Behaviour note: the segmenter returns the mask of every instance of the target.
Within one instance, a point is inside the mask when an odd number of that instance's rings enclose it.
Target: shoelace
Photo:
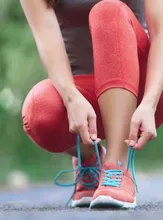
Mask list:
[[[105,170],[104,173],[104,178],[102,184],[104,186],[120,187],[122,178],[123,176],[123,172],[124,171],[116,169],[118,170]],[[129,150],[128,157],[127,170],[129,170],[131,166],[131,170],[133,179],[136,189],[137,193],[138,192],[138,188],[136,179],[135,170],[134,159],[135,155],[135,151],[130,145]],[[121,166],[121,162],[118,162],[118,166],[120,167]]]
[[[96,141],[94,141],[94,146],[97,159],[97,164],[91,166],[85,167],[82,166],[81,154],[80,145],[80,137],[81,136],[77,135],[76,140],[77,154],[78,160],[78,164],[76,168],[75,169],[63,170],[58,173],[54,179],[54,183],[59,186],[66,187],[70,187],[75,186],[74,190],[66,205],[68,205],[70,202],[75,192],[76,186],[79,182],[87,189],[94,189],[97,185],[99,181],[99,176],[102,169],[102,167],[98,145]],[[58,180],[60,176],[66,173],[70,173],[72,172],[77,172],[75,181],[71,183],[65,183],[67,184],[61,183]],[[85,182],[84,179],[87,175],[88,176],[90,181],[89,183]]]

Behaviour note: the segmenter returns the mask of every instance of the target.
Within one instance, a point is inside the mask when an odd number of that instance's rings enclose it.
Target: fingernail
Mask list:
[[[96,134],[92,134],[91,137],[93,140],[96,140],[97,138]]]
[[[130,146],[134,146],[135,145],[135,141],[131,140],[130,139],[129,144]]]

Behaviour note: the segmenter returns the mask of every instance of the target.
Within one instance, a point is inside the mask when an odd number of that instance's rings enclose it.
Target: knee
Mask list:
[[[62,112],[60,111],[64,111],[63,105],[61,99],[56,90],[50,81],[51,80],[44,80],[33,87],[27,96],[24,102],[22,110],[23,127],[28,136],[38,145],[43,148],[49,151],[55,151],[54,146],[55,143],[50,142],[50,141],[54,135],[58,124],[61,119],[60,115],[64,115],[60,113]]]
[[[42,126],[42,125],[46,124],[46,121],[50,120],[50,119],[49,110],[47,115],[48,106],[46,105],[49,104],[53,105],[53,102],[49,103],[49,97],[47,93],[47,92],[49,89],[49,82],[47,81],[42,81],[35,85],[28,94],[24,102],[22,110],[22,116],[24,128],[27,133],[31,131],[32,130],[33,131],[38,127]],[[48,83],[48,88],[47,86]]]
[[[91,10],[89,16],[89,20],[90,26],[99,24],[101,26],[102,23],[105,26],[106,23],[113,23],[114,20],[114,24],[113,24],[115,27],[115,21],[119,21],[119,20],[123,13],[119,13],[119,12],[124,10],[121,10],[125,7],[127,7],[124,3],[118,0],[103,0],[96,4]]]
[[[35,97],[34,93],[35,89],[35,85],[30,91],[25,99],[24,104],[23,102],[22,113],[23,127],[25,132],[28,134],[30,134],[30,133],[33,129],[33,127],[34,123],[33,123],[35,118],[32,116],[34,116],[35,102]]]

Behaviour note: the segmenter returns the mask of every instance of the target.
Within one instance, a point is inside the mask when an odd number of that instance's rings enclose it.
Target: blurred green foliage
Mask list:
[[[0,182],[4,182],[7,174],[12,170],[19,169],[26,172],[35,180],[46,180],[51,178],[55,175],[57,171],[65,166],[70,165],[70,158],[62,155],[53,155],[35,146],[25,134],[22,127],[21,114],[21,108],[24,99],[31,87],[37,82],[47,77],[41,64],[32,35],[20,6],[19,1],[5,0],[1,0],[0,3],[0,78],[0,153]],[[141,152],[137,152],[136,164],[141,169],[155,168],[163,164],[162,156],[163,158],[163,132],[160,128],[160,131],[157,140],[152,142]]]

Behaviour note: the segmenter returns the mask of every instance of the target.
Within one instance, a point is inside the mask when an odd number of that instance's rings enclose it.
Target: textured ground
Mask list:
[[[50,186],[42,186],[32,187],[26,191],[18,192],[0,192],[0,220],[6,220],[10,219],[15,220],[36,220],[40,220],[44,219],[49,220],[53,219],[62,220],[68,219],[73,220],[85,220],[89,219],[98,220],[101,218],[104,220],[106,219],[121,220],[135,219],[144,220],[163,219],[163,176],[156,176],[150,175],[147,177],[143,177],[139,176],[138,180],[139,186],[139,194],[137,195],[137,199],[138,207],[134,210],[123,211],[119,210],[91,210],[83,208],[81,209],[75,209],[65,208],[65,203],[67,199],[71,193],[72,189],[63,188],[59,188],[52,185]]]

